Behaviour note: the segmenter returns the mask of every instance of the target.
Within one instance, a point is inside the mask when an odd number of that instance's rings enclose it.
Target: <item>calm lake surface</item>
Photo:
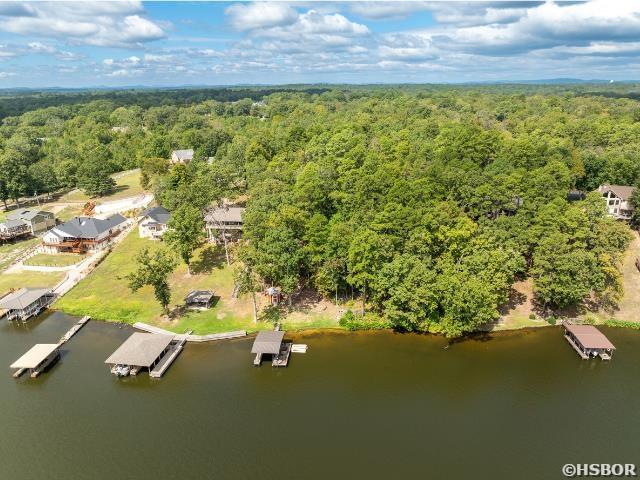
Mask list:
[[[560,470],[565,463],[640,463],[640,332],[615,329],[603,330],[618,348],[610,363],[580,360],[556,328],[501,334],[454,344],[445,351],[446,340],[436,337],[385,333],[322,333],[287,336],[310,346],[307,354],[294,354],[288,368],[252,367],[251,338],[215,344],[189,345],[161,380],[150,379],[146,374],[122,380],[114,377],[103,362],[133,330],[92,320],[64,346],[62,359],[39,379],[12,379],[8,366],[36,343],[54,343],[77,319],[54,311],[21,328],[4,322],[0,325],[0,358],[6,372],[0,376],[0,479],[191,479],[360,478],[525,479],[562,478]]]

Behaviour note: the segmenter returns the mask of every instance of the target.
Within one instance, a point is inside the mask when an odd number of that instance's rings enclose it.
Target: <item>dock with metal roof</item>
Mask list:
[[[13,375],[15,379],[22,375],[25,371],[29,371],[32,378],[36,377],[59,358],[60,354],[59,349],[59,344],[36,344],[28,351],[12,364],[9,368],[16,369]]]
[[[22,288],[7,295],[0,300],[0,311],[4,311],[4,318],[11,320],[16,320],[25,321],[32,317],[37,315],[56,299],[50,288]]]
[[[272,366],[277,367],[284,367],[288,365],[292,343],[284,341],[284,331],[260,331],[257,336],[252,347],[251,353],[256,355],[254,359],[254,366],[260,366],[264,355],[271,355]]]
[[[565,333],[564,335],[566,339],[582,359],[587,359],[598,356],[604,360],[610,360],[616,347],[612,344],[606,336],[595,327],[591,325],[587,325],[575,324],[569,321],[564,321],[562,325]]]
[[[177,339],[172,335],[165,335],[135,332],[104,362],[112,366],[111,372],[119,376],[125,376],[131,373],[136,374],[142,369],[147,369],[152,377],[161,377],[181,351],[185,342],[184,338]]]

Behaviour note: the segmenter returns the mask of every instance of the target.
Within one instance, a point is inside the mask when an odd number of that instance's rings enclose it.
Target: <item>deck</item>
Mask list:
[[[186,336],[181,337],[183,338],[177,339],[171,343],[169,349],[149,373],[149,376],[153,378],[160,378],[166,371],[181,352],[183,349],[186,342]]]
[[[59,344],[61,345],[71,339],[91,318],[90,316],[85,316],[80,320],[68,331],[60,338]]]
[[[278,355],[273,356],[272,361],[272,367],[287,367],[292,348],[292,342],[282,342]]]

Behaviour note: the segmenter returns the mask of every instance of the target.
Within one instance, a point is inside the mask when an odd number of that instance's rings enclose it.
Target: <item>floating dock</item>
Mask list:
[[[149,376],[153,378],[160,378],[165,372],[181,352],[186,344],[186,335],[174,338],[169,347],[169,350],[149,373]]]
[[[564,334],[565,338],[583,360],[599,356],[603,360],[610,360],[616,347],[608,340],[608,338],[595,327],[591,325],[585,325],[575,324],[569,321],[564,321],[562,325],[565,333]]]
[[[222,340],[245,337],[247,334],[246,330],[241,330],[237,331],[232,331],[215,334],[201,335],[185,334],[186,340],[189,342],[204,342]],[[175,336],[179,337],[182,335],[176,335],[175,333],[155,326],[140,322],[136,322],[133,327],[139,330],[150,333]]]
[[[59,344],[61,345],[65,343],[73,337],[91,318],[90,316],[85,316],[80,320],[67,332],[60,338]]]
[[[34,378],[44,371],[60,357],[59,344],[36,344],[9,367],[16,370],[12,376],[16,379],[29,370],[31,378]]]

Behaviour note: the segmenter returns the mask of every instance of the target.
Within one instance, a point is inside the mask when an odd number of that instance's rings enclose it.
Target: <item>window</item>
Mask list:
[[[613,211],[614,214],[617,214],[618,213],[618,209],[616,207]]]
[[[616,202],[612,199],[610,199],[608,203],[610,206],[614,205],[615,203]]]

